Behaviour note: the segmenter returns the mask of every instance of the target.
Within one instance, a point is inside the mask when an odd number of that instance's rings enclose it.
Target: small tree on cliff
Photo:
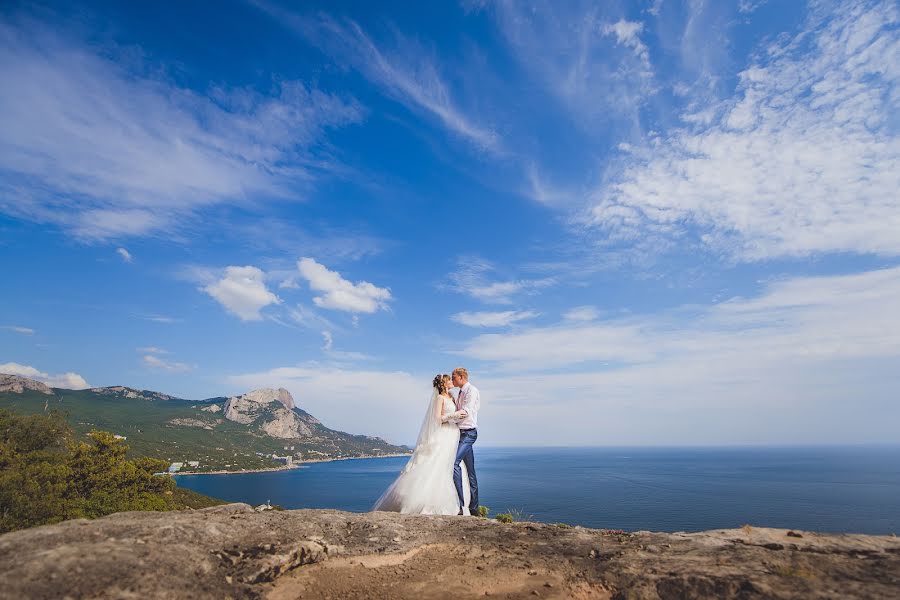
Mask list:
[[[176,484],[170,477],[155,477],[152,473],[164,470],[167,462],[146,457],[132,461],[125,458],[127,447],[110,433],[94,431],[88,435],[90,442],[75,442],[71,428],[59,414],[20,416],[6,410],[0,410],[0,532],[81,517],[92,518],[127,510],[170,510],[177,507],[173,495]]]

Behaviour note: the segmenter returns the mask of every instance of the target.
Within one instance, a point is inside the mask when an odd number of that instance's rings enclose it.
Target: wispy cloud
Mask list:
[[[162,315],[148,315],[141,318],[153,322],[157,323],[170,324],[178,323],[183,320],[178,318]]]
[[[272,304],[278,304],[282,301],[266,287],[265,280],[265,273],[260,269],[253,266],[229,266],[222,277],[201,289],[220,303],[224,308],[244,321],[257,321],[262,319],[261,310],[265,307]]]
[[[84,378],[79,374],[72,372],[68,372],[61,374],[52,375],[41,371],[31,366],[19,364],[14,362],[0,364],[0,373],[17,375],[39,381],[51,387],[69,389],[82,389],[90,387]]]
[[[124,262],[129,263],[133,262],[133,257],[129,251],[122,247],[116,248],[116,253],[121,257]]]
[[[497,133],[468,114],[454,101],[450,87],[443,77],[431,52],[416,41],[393,30],[393,42],[389,45],[379,44],[352,19],[335,19],[323,14],[312,17],[296,15],[268,2],[256,2],[256,5],[339,61],[352,66],[389,96],[415,111],[422,112],[438,120],[446,129],[480,149],[492,152],[501,152],[501,142]]]
[[[140,54],[112,47],[101,53],[73,36],[60,35],[50,27],[25,17],[0,22],[0,80],[17,84],[0,87],[0,172],[3,176],[0,210],[18,217],[60,225],[82,239],[97,240],[175,230],[205,207],[223,203],[244,204],[249,193],[263,197],[294,196],[325,164],[312,149],[326,130],[359,121],[363,113],[354,101],[326,94],[294,80],[274,83],[269,95],[240,88],[213,87],[200,94],[168,80],[156,66],[133,60]]]
[[[35,330],[31,328],[11,325],[1,326],[0,329],[6,330],[25,335],[35,335]]]
[[[165,371],[172,373],[177,373],[186,372],[194,369],[195,367],[184,363],[167,360],[155,354],[145,354],[142,359],[143,364],[148,367]]]
[[[640,39],[643,24],[615,17],[616,8],[609,3],[537,1],[526,4],[509,0],[503,0],[491,4],[490,9],[504,38],[523,67],[541,81],[547,90],[570,110],[574,121],[584,130],[592,130],[600,123],[609,124],[611,115],[625,116],[627,121],[638,118],[638,110],[644,100],[655,92],[648,49]]]
[[[900,182],[900,146],[894,114],[899,103],[895,92],[900,74],[900,38],[897,33],[898,10],[894,2],[842,2],[836,11],[831,2],[813,6],[804,29],[796,36],[770,44],[741,74],[735,96],[705,110],[701,119],[694,112],[684,115],[688,126],[649,139],[646,147],[625,153],[620,171],[596,191],[587,220],[612,240],[651,239],[660,244],[693,235],[700,244],[738,260],[747,261],[830,252],[900,255],[900,204],[896,201]]]
[[[153,346],[149,346],[145,347],[141,347],[137,348],[138,353],[153,354],[168,354],[168,351],[165,349]]]
[[[563,314],[563,318],[568,321],[584,322],[596,320],[600,314],[598,309],[593,306],[586,305],[584,306],[576,307],[569,310]]]
[[[483,421],[494,423],[492,437],[497,443],[540,444],[690,444],[701,438],[708,444],[763,443],[857,443],[893,440],[900,407],[894,400],[900,380],[896,367],[900,354],[900,267],[850,275],[794,278],[769,282],[759,296],[734,299],[707,307],[689,306],[659,314],[637,315],[577,324],[567,323],[507,333],[475,336],[458,354],[469,361],[484,360],[480,369],[470,369],[485,399]]]
[[[441,289],[467,295],[482,302],[493,304],[511,304],[515,296],[522,295],[532,295],[544,288],[552,286],[555,282],[554,278],[531,279],[513,279],[497,281],[496,268],[492,263],[476,256],[464,256],[459,259],[457,265],[450,274],[451,284],[439,284]]]
[[[472,339],[462,353],[509,369],[569,367],[607,362],[617,369],[642,364],[665,367],[673,362],[701,364],[708,360],[733,361],[732,369],[739,369],[741,364],[777,361],[807,361],[900,356],[900,290],[900,267],[853,275],[801,278],[772,282],[761,296],[749,299],[737,298],[705,308],[689,307],[650,316],[633,316],[582,323],[572,322],[508,333],[479,335]]]
[[[389,289],[385,288],[380,288],[366,281],[354,283],[345,279],[337,271],[332,271],[312,258],[304,257],[299,260],[297,264],[300,276],[308,282],[311,290],[323,293],[313,298],[313,302],[320,308],[356,313],[365,313],[370,314],[380,310],[388,310],[388,303],[393,299]]]
[[[532,311],[501,311],[497,312],[463,312],[452,315],[451,319],[456,322],[471,327],[495,328],[508,326],[517,322],[537,317],[539,313]]]

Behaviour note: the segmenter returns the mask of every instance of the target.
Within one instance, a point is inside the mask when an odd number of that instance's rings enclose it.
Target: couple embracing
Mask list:
[[[434,377],[432,394],[413,454],[397,478],[376,503],[373,510],[400,512],[410,514],[455,515],[479,515],[477,478],[475,471],[473,445],[477,438],[477,413],[480,406],[479,390],[468,381],[468,371],[464,368],[453,369],[452,375],[440,374]],[[455,388],[459,390],[455,397],[450,391]]]

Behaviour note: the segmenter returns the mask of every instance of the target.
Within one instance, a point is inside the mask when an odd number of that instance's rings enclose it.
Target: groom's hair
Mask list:
[[[466,369],[462,367],[457,367],[459,368],[455,368],[452,372],[452,375],[460,375],[466,379],[467,381],[468,379],[468,373]]]

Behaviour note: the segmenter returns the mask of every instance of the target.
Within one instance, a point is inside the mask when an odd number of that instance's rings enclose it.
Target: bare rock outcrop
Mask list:
[[[271,418],[261,425],[261,429],[269,436],[282,439],[287,439],[304,437],[312,435],[313,432],[309,425],[302,420],[293,412],[284,408],[280,408],[275,410]]]
[[[281,439],[286,439],[306,437],[313,434],[312,426],[319,423],[316,419],[296,408],[291,394],[284,388],[274,389],[267,388],[257,390],[238,396],[229,397],[225,403],[224,412],[225,418],[245,425],[258,424],[261,431],[267,435]]]
[[[53,393],[52,389],[44,383],[21,376],[9,374],[0,374],[0,392],[22,393],[27,390],[35,391],[43,394],[52,395]]]
[[[900,540],[890,536],[834,535],[751,528],[675,534],[599,530],[534,523],[506,524],[468,517],[428,517],[381,513],[358,514],[330,510],[256,511],[247,504],[233,504],[196,511],[168,513],[120,513],[94,521],[78,520],[0,535],[0,598],[268,598],[272,600],[302,598],[378,599],[383,598],[607,598],[611,599],[752,598],[900,598]]]

